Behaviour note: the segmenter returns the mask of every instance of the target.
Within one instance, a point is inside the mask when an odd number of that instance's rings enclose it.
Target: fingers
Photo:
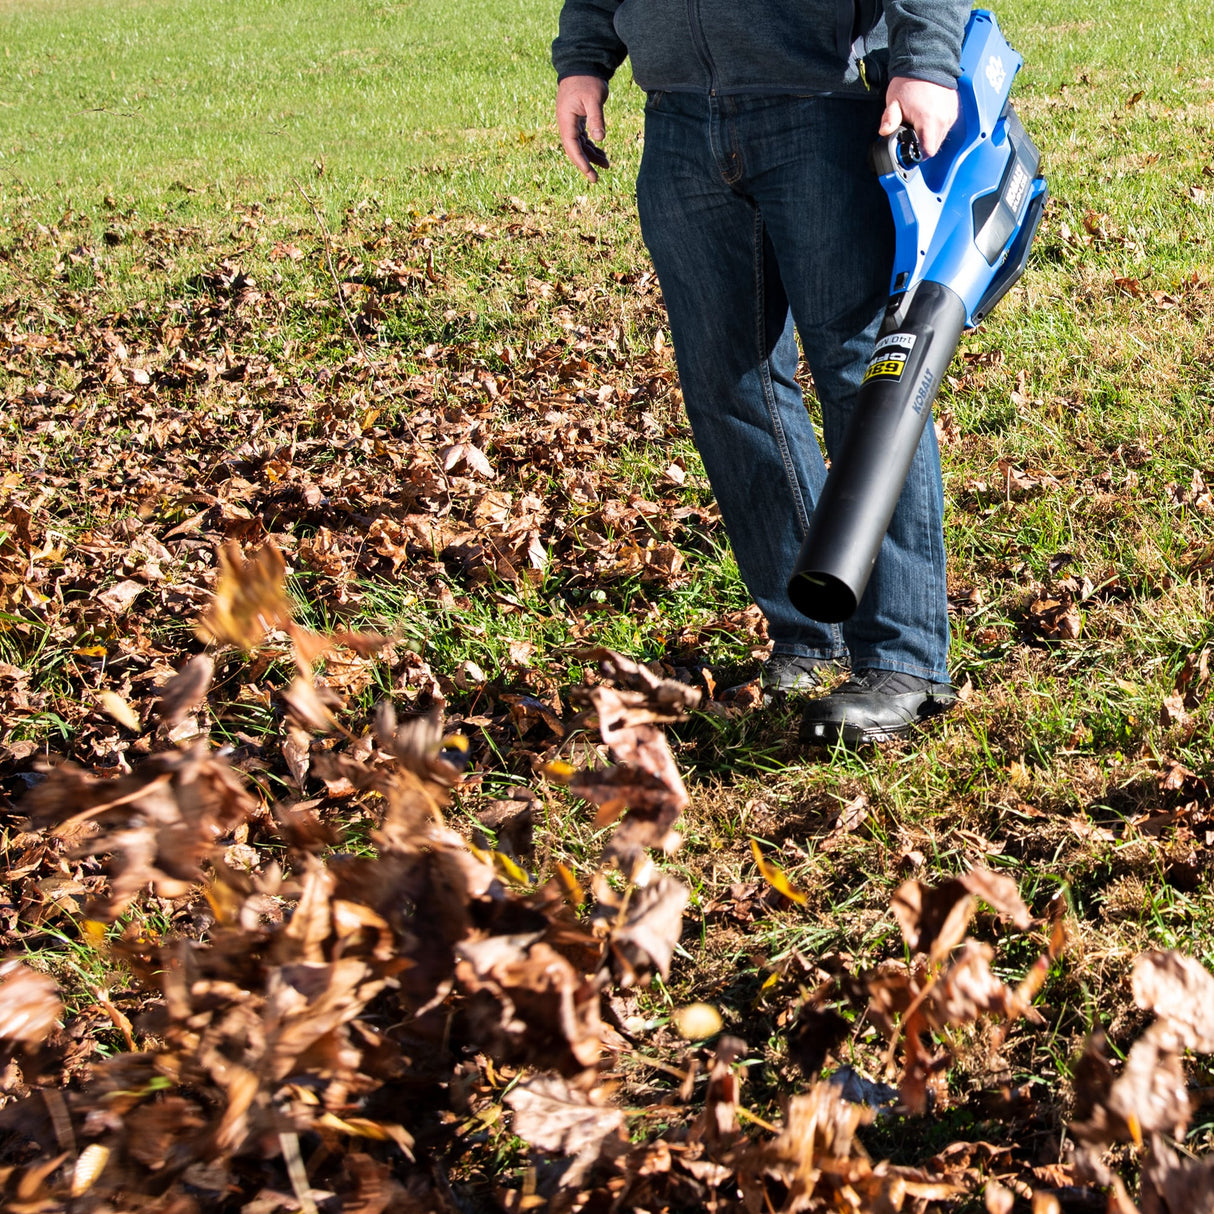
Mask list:
[[[563,149],[570,162],[592,183],[597,182],[597,174],[590,165],[587,153],[583,146],[583,133],[580,127],[584,119],[571,117],[566,121],[561,121],[558,117],[558,128]]]
[[[564,152],[573,165],[592,183],[597,180],[597,174],[591,167],[584,143],[585,117],[569,109],[563,110],[558,106],[557,117],[559,134]]]
[[[586,119],[586,132],[591,140],[598,141],[605,139],[606,133],[604,113],[602,102],[592,98],[588,100]]]
[[[924,157],[929,157],[935,154],[943,143],[952,125],[952,121],[945,121],[938,118],[929,116],[921,121],[916,128],[916,132]]]
[[[882,116],[878,134],[883,137],[893,134],[901,127],[903,119],[900,103],[896,99],[888,101]]]
[[[604,80],[591,76],[573,76],[564,78],[558,85],[556,108],[557,125],[563,149],[568,159],[589,182],[594,183],[599,178],[594,166],[609,168],[608,157],[594,141],[604,139],[606,132],[603,106],[608,94],[608,86]]]
[[[892,134],[903,122],[913,126],[924,157],[930,157],[938,151],[956,120],[959,110],[956,90],[929,82],[906,77],[893,77],[887,90],[886,105],[880,129],[882,135]]]

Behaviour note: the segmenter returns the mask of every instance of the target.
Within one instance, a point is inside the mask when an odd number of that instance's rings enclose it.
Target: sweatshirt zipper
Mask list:
[[[703,32],[699,9],[699,0],[687,0],[687,12],[690,30],[695,49],[703,67],[707,70],[709,78],[709,96],[715,96],[717,79],[714,61],[709,51]]]

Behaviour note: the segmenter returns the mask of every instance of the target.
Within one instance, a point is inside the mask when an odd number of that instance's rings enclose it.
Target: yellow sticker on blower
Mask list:
[[[868,364],[864,377],[864,382],[874,378],[882,377],[900,379],[904,371],[908,355],[902,351],[892,350],[881,354]]]

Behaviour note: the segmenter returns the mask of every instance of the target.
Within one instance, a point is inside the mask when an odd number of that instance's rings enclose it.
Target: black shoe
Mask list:
[[[765,661],[760,672],[760,682],[765,695],[770,696],[806,693],[817,689],[824,684],[826,674],[837,664],[828,659],[781,653],[776,653]]]
[[[799,736],[802,742],[831,746],[840,741],[850,747],[886,741],[907,734],[923,721],[950,708],[956,699],[955,689],[948,683],[939,683],[903,673],[877,669],[861,669],[829,695],[813,701],[807,707],[802,719]]]

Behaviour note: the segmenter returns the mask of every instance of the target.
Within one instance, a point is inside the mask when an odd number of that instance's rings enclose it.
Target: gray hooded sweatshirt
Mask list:
[[[726,94],[862,94],[882,89],[891,76],[907,76],[954,88],[969,0],[565,0],[551,57],[559,76],[594,75],[608,80],[626,57],[630,57],[635,80],[643,90]]]

